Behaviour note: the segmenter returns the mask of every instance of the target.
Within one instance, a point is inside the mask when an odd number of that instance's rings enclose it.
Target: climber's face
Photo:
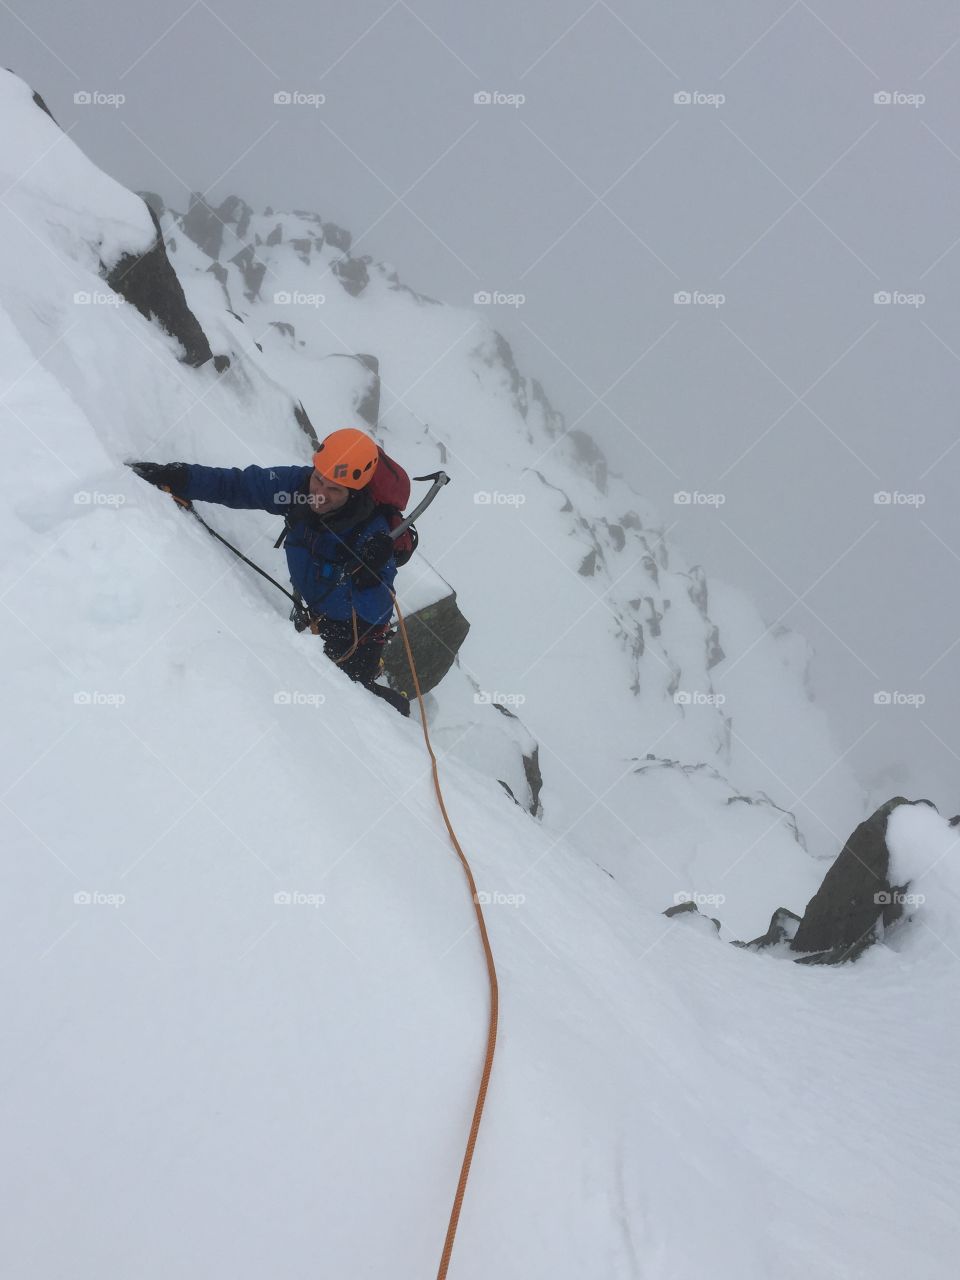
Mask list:
[[[307,497],[307,502],[311,509],[318,514],[325,514],[341,508],[348,499],[350,492],[348,488],[330,482],[315,470],[310,478],[309,491]]]

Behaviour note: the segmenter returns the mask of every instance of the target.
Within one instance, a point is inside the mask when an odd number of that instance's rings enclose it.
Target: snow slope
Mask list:
[[[2,1249],[8,1275],[75,1278],[421,1276],[435,1273],[477,1083],[485,1032],[486,979],[466,886],[436,809],[420,728],[351,684],[286,624],[280,598],[121,463],[142,453],[238,463],[303,457],[286,386],[239,326],[185,286],[216,351],[228,344],[235,363],[224,377],[177,364],[176,343],[125,305],[73,303],[74,292],[102,289],[95,258],[140,245],[144,229],[123,189],[97,178],[12,76],[1,76],[0,405],[4,710],[0,820],[5,856],[0,931],[4,984]],[[767,867],[726,905],[745,926],[820,877],[776,810],[734,802],[723,778],[630,767],[652,747],[648,712],[672,748],[656,754],[701,762],[717,725],[684,718],[673,739],[663,699],[631,699],[610,611],[566,599],[567,570],[535,597],[529,582],[554,557],[575,565],[587,540],[535,485],[525,506],[455,544],[466,508],[438,500],[428,536],[474,624],[463,658],[484,689],[524,691],[523,718],[544,744],[545,818],[540,824],[508,800],[492,774],[453,746],[450,724],[467,703],[459,672],[434,706],[447,805],[483,892],[502,988],[502,1037],[450,1275],[460,1280],[541,1276],[570,1280],[949,1277],[955,1273],[957,1180],[956,848],[952,830],[932,811],[898,812],[895,858],[924,888],[914,919],[848,969],[810,969],[727,946],[703,920],[660,915],[668,889],[705,891],[735,855]],[[420,384],[447,417],[450,442],[483,487],[508,491],[532,459],[505,403],[465,396],[464,372]],[[740,693],[762,739],[812,756],[826,733],[771,650]],[[384,313],[377,336],[406,388],[430,343]],[[276,522],[218,510],[218,526],[265,561]],[[415,471],[429,455],[398,408],[389,423]],[[567,468],[563,480],[579,504],[605,519],[609,502]],[[740,650],[753,640],[750,607],[720,593]],[[539,666],[545,601],[569,637]],[[333,389],[323,400],[319,354],[313,421],[345,412]],[[526,522],[524,549],[551,544],[533,569],[517,555],[516,513]],[[746,752],[733,789],[764,777]],[[797,719],[762,723],[762,702]]]

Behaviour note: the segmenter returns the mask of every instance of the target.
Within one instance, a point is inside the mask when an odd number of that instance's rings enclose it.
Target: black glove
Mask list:
[[[381,585],[381,575],[394,550],[394,540],[385,532],[381,531],[371,536],[364,545],[360,554],[357,558],[357,566],[352,575],[355,584],[360,590]]]
[[[187,486],[187,464],[177,462],[166,464],[134,461],[128,464],[141,478],[157,487],[168,490],[174,494],[181,494]]]

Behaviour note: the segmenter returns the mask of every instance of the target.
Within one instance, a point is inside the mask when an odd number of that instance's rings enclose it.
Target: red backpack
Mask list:
[[[379,462],[368,489],[375,504],[382,509],[391,530],[403,522],[403,511],[410,499],[411,483],[408,473],[379,446]],[[394,541],[394,556],[398,566],[406,565],[416,548],[419,538],[415,527],[411,525]]]

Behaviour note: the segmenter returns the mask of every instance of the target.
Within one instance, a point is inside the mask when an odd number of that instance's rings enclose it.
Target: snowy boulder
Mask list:
[[[908,885],[890,883],[897,874],[890,868],[890,853],[886,839],[888,819],[893,811],[901,805],[930,805],[926,800],[911,802],[899,796],[888,801],[857,827],[826,874],[820,888],[808,904],[791,944],[793,952],[803,953],[801,963],[833,964],[855,959],[903,914],[902,897]]]
[[[522,724],[514,712],[500,702],[490,702],[492,708],[513,723],[506,730],[517,745],[522,769],[522,784],[518,785],[502,778],[497,779],[510,798],[534,817],[543,816],[540,798],[543,782],[539,761],[539,745]]]
[[[459,609],[456,593],[435,571],[427,569],[412,589],[408,589],[401,603],[421,691],[426,692],[435,688],[449,671],[470,628],[470,624]],[[413,695],[412,681],[402,638],[398,633],[387,643],[384,653],[384,670],[389,686]]]
[[[544,816],[541,794],[543,785],[537,740],[512,708],[518,702],[508,703],[509,696],[482,687],[480,679],[458,661],[449,672],[439,689],[425,695],[424,702],[432,741],[440,756],[456,758],[497,783],[507,798],[538,821]]]

